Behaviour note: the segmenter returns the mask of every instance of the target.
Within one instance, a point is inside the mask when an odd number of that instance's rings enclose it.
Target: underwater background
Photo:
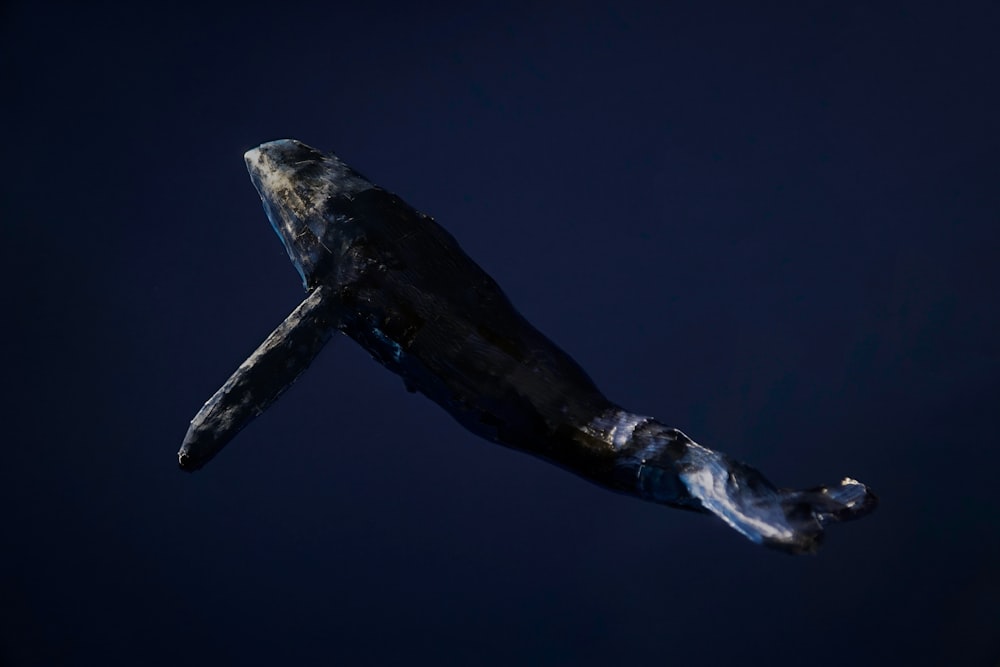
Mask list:
[[[2,269],[5,428],[0,466],[0,665],[271,665],[275,664],[600,665],[619,664],[1000,665],[1000,505],[997,480],[1000,389],[1000,102],[1000,6],[995,3],[649,3],[513,2],[489,9],[464,3],[251,3],[225,10],[209,5],[11,2],[0,7]],[[615,495],[540,460],[477,439],[344,338],[335,338],[290,391],[198,474],[179,472],[175,453],[196,410],[305,295],[246,173],[242,153],[263,141],[291,137],[332,152],[443,225],[501,286],[524,316],[576,359],[612,401],[681,429],[698,442],[755,465],[779,486],[806,487],[850,476],[872,486],[882,502],[872,517],[831,528],[817,557],[790,557],[754,546],[717,520]]]

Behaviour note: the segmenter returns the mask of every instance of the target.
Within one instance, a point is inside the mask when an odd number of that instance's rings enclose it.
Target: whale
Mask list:
[[[682,431],[648,416],[634,413],[607,399],[580,365],[519,313],[498,285],[436,221],[362,175],[339,158],[292,139],[267,142],[245,153],[245,164],[266,214],[307,291],[305,298],[204,404],[190,423],[177,457],[184,471],[196,471],[213,459],[238,433],[280,397],[335,335],[353,339],[383,366],[400,377],[406,389],[427,396],[472,433],[494,443],[538,457],[612,491],[675,508],[712,515],[754,543],[793,555],[817,552],[828,525],[868,516],[878,504],[870,487],[848,476],[837,482],[800,489],[777,487],[755,468],[695,442]]]

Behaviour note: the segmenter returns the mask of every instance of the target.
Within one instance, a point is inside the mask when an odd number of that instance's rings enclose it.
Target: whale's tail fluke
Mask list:
[[[813,553],[821,542],[824,528],[829,524],[859,519],[869,514],[878,506],[877,496],[865,485],[847,476],[836,484],[820,486],[805,490],[783,489],[778,490],[781,506],[788,522],[795,530],[795,537],[786,548],[780,543],[768,545],[795,553]]]

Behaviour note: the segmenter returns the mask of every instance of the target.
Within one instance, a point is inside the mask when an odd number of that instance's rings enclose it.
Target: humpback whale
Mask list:
[[[847,476],[839,482],[800,490],[777,487],[754,468],[695,442],[680,430],[622,408],[606,398],[577,363],[520,315],[494,280],[469,257],[445,228],[339,160],[293,139],[267,142],[245,153],[246,166],[269,219],[308,293],[304,300],[210,398],[192,420],[177,457],[181,468],[190,472],[203,466],[297,379],[335,332],[351,337],[384,366],[401,377],[407,389],[426,395],[477,436],[543,458],[605,488],[676,508],[712,514],[755,543],[793,554],[816,552],[828,524],[864,517],[876,507],[876,495],[865,485]]]

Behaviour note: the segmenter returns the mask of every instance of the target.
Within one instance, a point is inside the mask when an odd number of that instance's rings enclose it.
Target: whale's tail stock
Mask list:
[[[635,493],[645,499],[677,507],[711,513],[755,543],[792,554],[816,553],[822,542],[825,527],[833,523],[855,520],[870,514],[877,506],[877,496],[865,485],[847,476],[837,483],[800,490],[777,487],[755,468],[695,443],[682,432],[651,420],[636,431],[628,446],[629,454],[622,458],[629,476],[634,475]]]
[[[819,486],[803,490],[777,488],[758,471],[750,466],[730,459],[722,454],[694,445],[699,451],[694,452],[680,476],[692,496],[698,500],[703,508],[718,517],[756,543],[792,554],[815,553],[821,545],[825,527],[831,524],[861,518],[872,512],[877,505],[877,496],[865,485],[847,476],[836,484]]]

